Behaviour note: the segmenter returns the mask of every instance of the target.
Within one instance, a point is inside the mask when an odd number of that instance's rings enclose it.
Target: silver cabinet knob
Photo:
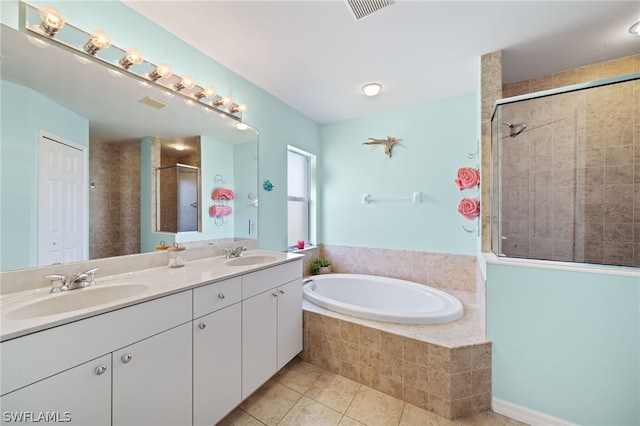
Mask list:
[[[218,298],[221,300],[225,299],[225,295],[223,293],[219,293],[221,294],[218,294]]]
[[[285,294],[285,291],[283,290],[279,290],[280,295],[281,294]]]
[[[107,369],[108,368],[104,365],[101,365],[97,367],[96,366],[95,371],[94,369],[96,375],[101,375],[105,373]]]
[[[132,359],[132,355],[128,354],[126,354],[121,357],[121,362],[127,364],[125,363],[129,363]]]
[[[206,327],[206,323],[201,323],[198,325],[200,329],[205,329]]]
[[[273,294],[272,292],[272,296],[274,297],[278,297],[278,294],[274,292]]]

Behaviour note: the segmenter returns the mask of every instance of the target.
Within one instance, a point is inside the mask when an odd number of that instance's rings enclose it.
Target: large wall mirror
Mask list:
[[[78,56],[70,50],[36,40],[2,24],[0,38],[2,55],[1,164],[1,233],[0,270],[12,270],[80,259],[92,259],[152,251],[159,242],[214,242],[257,237],[257,205],[251,197],[257,193],[257,169],[258,131],[251,127],[242,131],[235,127],[236,120],[149,84],[96,62]],[[199,216],[197,228],[163,230],[158,228],[156,175],[160,162],[160,149],[176,150],[198,140],[198,149],[190,153],[189,165],[196,168],[199,176],[197,199],[191,201]],[[226,190],[227,198],[221,201],[213,198],[214,191]],[[55,191],[59,185],[76,186],[76,191]],[[79,240],[60,235],[79,233]],[[185,153],[175,163],[185,164]],[[164,205],[167,212],[175,206]]]

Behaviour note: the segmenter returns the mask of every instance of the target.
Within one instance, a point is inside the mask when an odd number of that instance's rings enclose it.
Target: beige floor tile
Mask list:
[[[295,358],[280,371],[274,378],[277,382],[298,392],[304,394],[320,375],[324,370],[314,365]]]
[[[413,405],[406,403],[402,415],[399,426],[456,426],[459,424],[454,421],[441,417],[436,414]]]
[[[357,421],[346,416],[343,416],[338,426],[365,426],[364,424]]]
[[[273,380],[271,380],[264,385],[239,406],[249,414],[269,426],[274,426],[278,424],[287,413],[296,403],[302,395],[280,384]]]
[[[404,405],[403,401],[363,385],[361,385],[346,413],[347,416],[360,422],[370,426],[389,425],[397,426],[399,424]]]
[[[303,396],[277,426],[337,426],[342,417],[342,414],[307,397]]]
[[[461,426],[526,426],[527,424],[490,411],[488,412],[481,413],[474,416],[458,420],[458,424]]]
[[[324,371],[317,379],[304,395],[341,413],[345,413],[360,387],[359,383],[339,375]]]
[[[237,408],[219,422],[216,426],[264,426],[264,424],[251,416],[241,409]]]

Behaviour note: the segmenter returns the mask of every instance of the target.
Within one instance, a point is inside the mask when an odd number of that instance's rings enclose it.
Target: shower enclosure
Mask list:
[[[496,102],[491,125],[491,250],[498,256],[624,266],[640,266],[640,72],[630,75],[500,100]]]
[[[199,191],[200,171],[198,167],[177,163],[173,165],[164,166],[157,169],[157,200],[156,227],[158,231],[171,233],[200,231],[199,208]]]

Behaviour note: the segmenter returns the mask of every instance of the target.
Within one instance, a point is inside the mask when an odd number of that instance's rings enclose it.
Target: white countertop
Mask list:
[[[252,250],[245,253],[243,257],[262,255],[275,256],[276,260],[256,265],[240,266],[226,266],[224,256],[217,256],[188,262],[184,267],[172,268],[166,266],[140,270],[111,276],[100,276],[99,270],[95,277],[96,286],[92,288],[80,289],[51,294],[49,288],[41,288],[8,294],[0,296],[0,342],[63,324],[79,320],[197,287],[299,259],[301,255],[290,253],[275,252],[263,250]],[[60,297],[109,286],[124,286],[130,284],[146,284],[149,288],[136,295],[89,307],[60,313],[23,319],[11,319],[11,313],[20,308],[43,299]]]

